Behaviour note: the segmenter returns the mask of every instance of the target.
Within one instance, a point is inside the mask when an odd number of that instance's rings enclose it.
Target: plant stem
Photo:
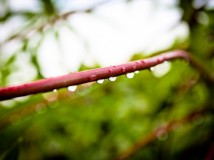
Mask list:
[[[37,33],[47,27],[51,27],[57,22],[60,20],[64,20],[68,18],[70,16],[79,13],[86,13],[92,11],[98,7],[108,2],[109,1],[106,0],[96,3],[90,7],[85,9],[69,11],[60,15],[56,16],[55,17],[50,19],[49,21],[28,30],[23,33],[17,33],[10,36],[2,42],[1,43],[0,45],[5,45],[3,44],[7,43],[12,40],[16,39],[25,40],[30,38],[30,36],[35,35],[33,34]],[[17,12],[16,14],[18,14]]]
[[[158,138],[158,133],[160,133],[160,131],[165,131],[161,133],[163,133],[167,134],[172,131],[178,129],[179,126],[189,122],[194,121],[201,117],[207,113],[209,113],[210,110],[207,108],[211,107],[207,105],[203,109],[195,111],[189,114],[183,118],[179,119],[180,120],[175,120],[168,122],[165,126],[161,127],[158,128],[148,134],[148,135],[141,138],[132,145],[126,150],[119,155],[119,156],[114,159],[117,160],[122,160],[129,159],[129,157],[137,153],[140,149],[144,147],[150,143],[154,141]]]
[[[80,72],[77,72],[66,75],[50,78],[40,80],[23,84],[18,85],[8,86],[0,88],[0,100],[5,100],[13,98],[18,97],[34,94],[44,92],[52,91],[52,90],[70,86],[77,85],[89,82],[96,81],[100,79],[105,79],[110,77],[114,77],[128,73],[141,70],[148,69],[151,67],[167,61],[179,58],[187,60],[191,62],[193,66],[197,67],[201,67],[201,65],[198,65],[198,62],[192,60],[188,53],[182,50],[174,50],[176,51],[167,52],[163,54],[152,57],[146,59],[129,62],[125,64],[118,65],[107,67],[94,69]],[[202,68],[202,74],[206,74],[206,77],[209,77],[209,79],[211,79],[205,71]]]

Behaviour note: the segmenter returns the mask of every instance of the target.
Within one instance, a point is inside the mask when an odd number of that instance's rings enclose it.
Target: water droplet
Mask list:
[[[133,71],[134,71],[138,68],[135,66],[132,67]]]
[[[140,65],[140,62],[138,61],[134,62],[138,65]]]
[[[159,58],[157,58],[157,62],[159,63],[163,61],[163,58],[161,57]]]
[[[168,133],[163,129],[161,129],[157,131],[156,135],[159,140],[163,140],[162,141],[167,139],[168,135]]]
[[[168,61],[164,61],[163,63],[164,65],[168,65],[170,63]]]
[[[104,79],[101,79],[97,80],[98,85],[99,84],[102,84],[104,81]]]
[[[73,92],[76,90],[77,86],[76,85],[74,86],[70,86],[68,87],[68,91]]]
[[[140,61],[142,62],[140,63],[145,64],[145,61],[143,60]]]
[[[124,66],[122,67],[121,68],[121,72],[124,72],[122,73],[126,72],[126,68]]]
[[[109,81],[115,81],[116,79],[116,77],[109,77]]]
[[[159,63],[162,61],[158,58],[157,61]]]
[[[133,73],[137,74],[139,73],[139,72],[138,70]]]
[[[54,89],[53,92],[56,93],[57,91],[57,89]]]
[[[134,77],[134,73],[132,71],[131,73],[128,73],[127,72],[126,77],[130,79]]]
[[[155,67],[150,67],[150,70],[153,71],[155,70]]]
[[[97,76],[94,74],[90,76],[89,79],[91,81],[93,81],[97,79]]]
[[[113,71],[111,68],[107,70],[109,71],[108,72],[111,74]]]

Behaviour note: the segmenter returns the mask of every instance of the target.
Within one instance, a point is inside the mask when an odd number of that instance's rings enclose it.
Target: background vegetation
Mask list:
[[[105,82],[101,84],[92,83],[79,86],[75,92],[70,92],[66,89],[62,89],[56,92],[33,95],[26,98],[0,102],[0,159],[18,159],[22,160],[53,159],[85,159],[90,160],[123,158],[127,156],[132,159],[212,159],[214,151],[213,126],[214,119],[213,115],[214,99],[214,84],[206,79],[200,72],[184,61],[177,60],[172,62],[170,71],[162,77],[157,77],[149,70],[142,71],[132,79],[128,79],[124,76],[119,76],[115,82]],[[2,0],[0,3],[4,10],[0,15],[0,23],[4,24],[15,16],[23,16],[28,25],[23,25],[18,32],[13,34],[1,42],[1,47],[17,39],[21,40],[22,47],[18,49],[10,56],[1,48],[0,53],[0,86],[9,85],[8,79],[17,68],[16,64],[17,60],[23,52],[27,54],[33,67],[36,71],[35,80],[44,77],[38,59],[38,50],[47,31],[57,36],[57,29],[56,22],[67,17],[73,13],[60,15],[59,2],[50,0],[40,0],[41,7],[40,12],[22,11],[16,12],[10,9],[9,1]],[[189,29],[189,36],[181,42],[175,42],[168,50],[179,48],[187,50],[212,74],[214,70],[214,10],[209,6],[207,1],[197,1],[198,6],[193,6],[193,0],[179,0],[176,5],[182,10],[182,17],[181,22],[187,22]],[[31,38],[28,38],[28,33],[34,30],[38,40],[32,44]],[[133,54],[132,60],[144,58],[144,53]],[[93,8],[83,11],[93,16]],[[90,68],[82,64],[78,70],[85,70]],[[130,5],[133,1],[127,1]]]

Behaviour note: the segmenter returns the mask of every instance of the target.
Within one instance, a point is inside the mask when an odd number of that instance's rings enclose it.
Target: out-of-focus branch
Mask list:
[[[127,159],[132,155],[136,153],[142,148],[155,140],[159,137],[159,138],[164,137],[164,134],[168,134],[167,133],[172,131],[176,129],[176,128],[182,124],[190,122],[194,120],[196,120],[200,117],[207,112],[209,112],[206,106],[205,108],[191,113],[185,117],[181,119],[177,120],[174,120],[168,123],[164,126],[156,129],[150,133],[146,136],[145,136],[137,141],[131,146],[117,157],[116,156],[115,160],[122,160]]]
[[[54,17],[44,23],[40,25],[30,29],[26,31],[21,33],[17,33],[12,35],[6,39],[2,42],[1,41],[1,45],[2,45],[12,40],[16,39],[25,40],[29,38],[36,33],[40,32],[38,31],[43,31],[44,29],[52,26],[57,22],[60,20],[64,20],[68,18],[70,16],[74,14],[81,13],[85,13],[93,11],[95,9],[101,5],[103,5],[105,3],[110,2],[106,0],[99,2],[90,7],[85,9],[77,10],[70,11],[60,15]]]
[[[196,61],[186,52],[182,50],[177,50],[175,51],[167,52],[163,54],[152,57],[146,59],[129,62],[125,64],[117,65],[109,67],[101,68],[94,69],[85,71],[72,73],[67,75],[50,78],[40,80],[23,84],[11,86],[4,87],[0,88],[0,100],[5,100],[13,98],[18,97],[34,94],[44,92],[52,91],[52,90],[70,86],[77,85],[90,82],[117,76],[136,71],[147,69],[154,66],[164,62],[165,61],[167,61],[175,59],[184,59],[190,61],[190,62],[204,77],[207,81],[214,82],[214,80],[212,76],[210,76],[209,72],[204,69],[199,67],[203,67]]]

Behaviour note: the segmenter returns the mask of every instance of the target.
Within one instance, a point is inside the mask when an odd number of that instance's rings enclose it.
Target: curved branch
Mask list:
[[[49,27],[53,26],[54,24],[60,20],[63,20],[68,18],[68,17],[77,13],[85,13],[93,11],[93,10],[102,5],[108,2],[110,2],[106,0],[105,0],[96,3],[90,7],[85,9],[69,11],[60,15],[58,15],[54,17],[42,24],[24,32],[25,33],[17,33],[12,35],[6,39],[2,42],[1,41],[1,45],[2,45],[9,42],[10,41],[16,39],[26,40],[28,38],[39,31],[41,31],[48,26]]]
[[[193,62],[191,58],[187,52],[181,50],[177,50],[175,51],[169,52],[149,58],[146,59],[129,62],[125,64],[117,65],[109,67],[100,68],[79,72],[77,72],[66,75],[50,78],[40,80],[23,84],[4,87],[0,88],[0,100],[5,100],[13,98],[18,97],[34,94],[44,92],[52,91],[52,90],[70,86],[77,85],[89,82],[96,81],[100,79],[105,79],[110,77],[114,77],[128,73],[141,70],[148,69],[151,67],[167,61],[179,58],[187,60],[191,62],[196,67],[200,66],[194,60]],[[211,79],[212,77],[207,76]],[[205,74],[203,69],[203,74]]]
[[[180,119],[171,121],[166,124],[165,126],[161,127],[158,128],[148,134],[147,136],[143,137],[137,141],[126,150],[120,154],[120,155],[115,158],[115,160],[124,160],[129,158],[133,155],[135,154],[141,149],[145,146],[154,141],[159,137],[157,136],[163,136],[161,135],[166,134],[174,130],[180,126],[180,125],[193,121],[197,120],[199,118],[210,111],[210,110],[206,108],[208,108],[211,106],[207,105],[203,108],[203,109],[195,111]]]

